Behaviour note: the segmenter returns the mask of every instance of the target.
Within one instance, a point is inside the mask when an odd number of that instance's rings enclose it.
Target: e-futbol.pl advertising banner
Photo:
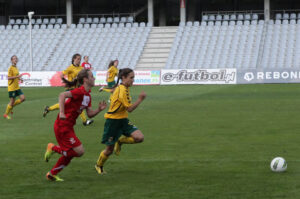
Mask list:
[[[22,72],[21,70],[20,74],[22,74],[22,83],[21,81],[19,82],[21,87],[48,87],[63,86],[61,79],[61,72],[50,71],[36,72]],[[159,85],[160,83],[160,71],[158,70],[156,71],[135,71],[135,80],[134,85]],[[93,74],[96,79],[95,82],[96,85],[106,85],[106,71],[94,71]],[[0,86],[3,87],[7,87],[8,82],[7,77],[7,72],[0,72]]]
[[[236,69],[183,69],[179,70],[178,69],[174,70],[162,70],[161,73],[161,83],[162,85],[183,84],[236,84]]]

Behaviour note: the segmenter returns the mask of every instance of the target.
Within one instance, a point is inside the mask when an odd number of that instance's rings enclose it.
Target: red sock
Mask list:
[[[66,157],[62,155],[58,160],[56,164],[51,170],[52,171],[50,171],[52,175],[56,175],[58,173],[65,167],[69,164],[73,157]]]
[[[52,147],[52,150],[56,152],[57,153],[62,154],[62,151],[60,146],[54,145],[56,146]]]
[[[62,151],[59,146],[59,148],[56,148],[56,150],[59,150],[60,149],[62,155],[58,160],[56,164],[51,170],[52,171],[50,171],[52,175],[56,175],[58,173],[65,167],[69,164],[73,157],[77,157],[78,155],[73,149],[67,150],[69,151]]]

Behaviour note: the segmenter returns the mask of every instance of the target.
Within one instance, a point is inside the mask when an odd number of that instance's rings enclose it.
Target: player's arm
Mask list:
[[[72,93],[69,91],[64,92],[60,93],[59,98],[59,105],[60,111],[59,115],[60,119],[64,120],[65,118],[66,120],[65,111],[65,102],[66,98],[70,98],[72,97]]]
[[[139,96],[137,100],[131,105],[127,108],[127,111],[130,112],[134,111],[139,105],[141,102],[142,104],[142,102],[146,97],[146,93],[143,91],[142,91]]]
[[[95,116],[100,112],[105,109],[107,105],[105,101],[101,101],[103,102],[99,102],[98,108],[96,110],[92,110],[92,108],[90,107],[87,108],[86,111],[89,118],[91,118]]]
[[[8,80],[17,79],[18,77],[18,79],[22,77],[22,75],[17,75],[19,76],[8,76]]]
[[[13,76],[13,71],[11,70],[9,70],[8,75],[8,80],[12,80],[15,79],[23,77],[22,76],[22,74],[15,76]]]
[[[68,75],[68,74],[72,72],[70,65],[66,70],[62,71],[61,75],[61,79]]]
[[[107,82],[110,76],[111,72],[111,68],[109,69],[108,70],[106,76],[106,82]]]

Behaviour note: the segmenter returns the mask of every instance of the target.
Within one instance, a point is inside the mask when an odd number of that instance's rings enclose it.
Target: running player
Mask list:
[[[62,92],[59,96],[59,103],[60,111],[54,124],[54,129],[56,138],[58,145],[52,143],[48,143],[46,152],[44,156],[45,161],[48,162],[52,155],[55,153],[61,154],[61,156],[58,160],[54,167],[46,175],[46,179],[54,181],[64,181],[57,174],[65,167],[67,166],[74,157],[79,157],[84,154],[84,150],[83,146],[80,141],[77,137],[75,133],[73,128],[76,123],[76,120],[80,113],[85,109],[89,117],[93,117],[106,108],[106,104],[104,101],[100,102],[98,107],[96,110],[92,110],[91,105],[91,101],[90,90],[94,85],[95,79],[91,71],[87,69],[82,69],[78,74],[77,78],[72,82],[68,82],[67,80],[63,79],[68,86],[72,86],[78,83],[83,86],[81,86],[70,91]]]
[[[103,167],[105,162],[114,150],[116,155],[120,154],[122,144],[131,144],[143,142],[144,136],[141,131],[128,120],[128,112],[133,112],[146,97],[146,94],[142,91],[139,96],[136,102],[135,101],[132,105],[129,88],[133,85],[134,77],[134,70],[127,68],[123,69],[120,69],[117,82],[116,87],[111,98],[110,106],[108,112],[104,116],[106,119],[103,136],[102,139],[102,143],[106,145],[106,148],[100,153],[99,157],[95,166],[96,170],[100,175],[104,173]],[[119,85],[118,85],[120,78],[123,82]]]
[[[8,104],[5,112],[3,116],[7,119],[11,119],[12,118],[8,115],[13,113],[12,112],[12,111],[15,106],[25,101],[25,96],[19,86],[19,80],[21,80],[22,75],[20,75],[18,69],[16,65],[17,65],[18,59],[16,55],[14,55],[11,57],[11,61],[12,65],[9,67],[8,72],[8,93],[10,100],[9,104]],[[20,98],[16,100],[16,97],[18,97]]]
[[[118,67],[117,69],[119,61],[118,60],[114,60],[109,63],[108,70],[106,76],[107,87],[108,86],[106,89],[103,85],[99,90],[99,92],[105,91],[106,92],[113,93],[113,89],[116,83],[115,81],[115,77],[118,75]]]

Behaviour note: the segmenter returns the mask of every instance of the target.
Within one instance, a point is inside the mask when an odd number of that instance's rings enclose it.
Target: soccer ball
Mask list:
[[[287,163],[284,158],[280,157],[278,157],[274,158],[271,162],[270,167],[273,172],[282,172],[286,170],[287,168]]]

